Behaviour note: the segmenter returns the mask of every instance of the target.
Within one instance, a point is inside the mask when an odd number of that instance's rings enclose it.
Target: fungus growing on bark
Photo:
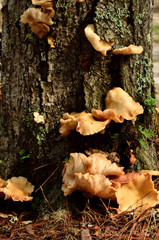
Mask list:
[[[114,42],[109,42],[109,43],[104,40],[101,40],[99,36],[93,31],[95,31],[94,26],[93,24],[88,24],[86,28],[84,30],[86,36],[89,42],[90,42],[94,49],[100,52],[105,56],[107,51],[110,50],[111,50],[112,46],[113,46]]]
[[[99,132],[103,130],[110,122],[110,120],[99,121],[94,119],[91,113],[87,113],[84,111],[80,113],[76,113],[74,112],[70,114],[68,113],[63,114],[63,119],[60,119],[61,127],[59,130],[59,131],[61,134],[61,136],[67,136],[72,130],[76,129],[76,131],[81,132],[79,133],[85,136],[87,135],[91,135]]]
[[[140,174],[136,174],[134,178],[127,183],[121,185],[117,192],[116,193],[117,201],[119,205],[119,212],[136,209],[137,213],[145,210],[156,205],[159,201],[158,197],[157,190],[154,189],[154,184],[149,174],[145,174],[139,173]]]
[[[53,23],[52,19],[51,18],[48,13],[46,13],[42,12],[38,7],[38,9],[34,8],[30,8],[26,10],[23,14],[22,16],[21,14],[21,22],[26,23],[44,23],[48,25],[52,25]]]
[[[130,45],[127,47],[120,48],[118,49],[114,49],[112,52],[113,54],[118,55],[122,54],[123,55],[138,54],[142,53],[143,51],[143,47],[141,46]]]
[[[136,116],[143,113],[143,108],[139,103],[134,101],[133,99],[129,94],[119,87],[115,87],[117,88],[114,88],[108,92],[106,98],[105,97],[106,108],[103,112],[100,110],[93,110],[92,113],[93,116],[100,120],[109,119],[110,119],[116,122],[122,123],[125,120],[123,119],[134,121],[136,121]]]
[[[43,123],[45,123],[44,118],[44,117],[37,112],[35,112],[33,113],[34,117],[34,121],[37,123],[45,124]]]
[[[53,8],[53,0],[32,0],[32,4],[35,5],[41,6],[43,8],[43,12],[48,13],[50,14],[48,15],[52,18],[53,16],[54,18],[55,12]]]
[[[52,25],[53,23],[53,22],[51,18],[53,17],[53,13],[51,12],[46,12],[48,11],[43,12],[39,9],[32,8],[28,8],[21,16],[21,22],[26,24],[27,23],[31,28],[32,32],[33,32],[38,35],[39,38],[41,38],[47,35],[47,34],[50,30],[49,26],[47,25]]]
[[[87,192],[93,196],[97,196],[107,198],[109,193],[113,191],[113,195],[114,197],[114,192],[118,188],[120,184],[116,182],[114,186],[105,176],[116,175],[124,174],[123,169],[123,167],[118,167],[115,163],[111,163],[105,156],[104,154],[98,153],[93,154],[88,157],[81,153],[72,153],[70,154],[71,158],[71,162],[70,162],[66,164],[62,173],[63,179],[62,189],[64,193],[65,196],[70,195],[73,191],[78,190],[82,191],[83,192]],[[102,184],[103,181],[103,185],[99,186],[97,187],[99,188],[94,189],[94,187],[100,183]],[[109,189],[104,189],[104,188],[107,184],[108,188]],[[103,193],[101,192],[102,187],[103,189]],[[96,184],[94,185],[91,184]]]
[[[3,192],[5,195],[5,200],[11,198],[15,201],[28,201],[32,200],[32,196],[31,198],[30,195],[33,191],[34,190],[34,186],[29,182],[28,182],[26,178],[20,176],[18,177],[12,177],[12,178],[7,180],[6,185],[5,187],[1,188],[0,187],[0,192]]]

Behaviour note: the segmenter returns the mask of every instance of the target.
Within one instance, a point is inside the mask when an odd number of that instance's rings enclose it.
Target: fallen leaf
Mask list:
[[[26,226],[26,230],[29,234],[34,235],[36,235],[34,233],[32,224],[30,224]]]
[[[90,231],[87,229],[83,229],[81,232],[81,240],[92,240],[92,237],[90,235]]]

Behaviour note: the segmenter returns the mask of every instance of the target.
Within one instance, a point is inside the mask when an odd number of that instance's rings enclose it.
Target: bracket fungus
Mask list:
[[[121,185],[117,192],[116,193],[117,201],[119,205],[119,212],[136,209],[137,212],[140,212],[154,206],[159,203],[159,201],[158,194],[156,189],[154,189],[154,184],[151,178],[150,174],[138,173],[140,174],[136,174],[134,178],[127,183]]]
[[[71,131],[75,129],[81,134],[85,136],[92,135],[96,133],[100,132],[105,129],[105,128],[110,122],[110,120],[108,119],[103,121],[95,120],[91,113],[88,113],[84,111],[80,113],[78,113],[74,112],[70,114],[68,113],[63,114],[63,119],[61,118],[60,120],[61,126],[59,130],[59,131],[61,134],[61,136],[67,136]]]
[[[119,87],[116,87],[109,91],[105,99],[106,108],[104,111],[98,110],[93,110],[92,113],[93,116],[100,120],[109,119],[110,119],[116,122],[122,123],[125,120],[123,119],[134,121],[136,121],[136,116],[143,113],[143,108],[139,103],[134,101],[133,99],[129,94]]]
[[[126,55],[135,54],[139,54],[143,52],[143,47],[141,46],[137,46],[130,44],[132,45],[127,46],[129,47],[118,48],[120,49],[115,49],[111,52],[115,55],[121,55],[119,54]]]
[[[89,193],[91,195],[88,195],[93,197],[96,196],[107,199],[116,200],[116,198],[115,194],[118,189],[120,185],[120,184],[113,183],[107,178],[103,175],[97,174],[93,175],[88,173],[83,174],[81,173],[75,173],[75,181],[77,185],[77,190],[79,190],[87,196],[87,195]]]
[[[108,199],[115,199],[115,197],[114,193],[116,192],[120,185],[120,183],[113,183],[109,180],[108,176],[115,175],[120,175],[124,174],[123,169],[122,167],[118,167],[115,163],[111,163],[111,161],[107,159],[105,155],[100,153],[95,153],[91,155],[88,157],[85,155],[81,153],[72,153],[70,154],[71,158],[71,162],[70,162],[66,164],[62,173],[63,179],[62,189],[64,193],[65,196],[70,195],[73,191],[78,190],[85,194],[85,196],[88,192],[90,197],[95,196],[102,197]]]
[[[93,24],[88,24],[86,28],[84,30],[86,37],[93,47],[94,49],[100,52],[105,56],[107,51],[110,50],[111,50],[112,46],[113,46],[114,42],[106,42],[105,40],[101,40],[99,36],[95,33],[95,29]]]
[[[5,200],[11,198],[15,201],[30,201],[32,200],[32,196],[31,198],[30,195],[33,191],[34,190],[34,186],[24,177],[18,176],[20,177],[12,177],[12,178],[7,180],[3,186],[1,184],[0,187],[0,192],[4,193],[5,195]]]
[[[35,5],[42,5],[40,6],[44,9],[43,10],[42,12],[41,9],[31,8],[27,9],[21,16],[21,22],[26,24],[27,23],[31,28],[32,32],[34,32],[40,38],[41,38],[47,35],[50,30],[49,26],[53,24],[52,18],[54,17],[55,13],[55,12],[53,9],[53,1],[43,0],[32,0],[32,3]]]

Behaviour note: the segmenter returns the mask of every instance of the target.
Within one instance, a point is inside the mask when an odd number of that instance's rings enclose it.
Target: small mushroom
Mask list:
[[[158,195],[156,189],[154,189],[154,184],[149,174],[145,174],[139,173],[140,174],[136,174],[134,178],[130,181],[128,183],[122,184],[116,193],[117,201],[119,205],[119,212],[136,209],[137,213],[145,210],[156,205],[159,201]]]
[[[44,117],[37,112],[35,112],[33,113],[34,117],[34,121],[37,123],[39,123],[44,124],[45,122]]]
[[[11,198],[15,201],[28,201],[32,200],[32,196],[31,198],[30,195],[33,191],[34,190],[34,186],[29,182],[28,182],[26,178],[20,176],[18,177],[12,177],[12,178],[7,180],[7,184],[4,188],[0,188],[0,192],[1,190],[5,195],[5,200]]]
[[[141,46],[130,45],[127,47],[125,47],[113,50],[112,53],[116,55],[121,55],[119,54],[126,55],[135,54],[139,54],[143,52],[143,47]]]
[[[117,88],[114,88],[108,92],[106,98],[105,97],[106,108],[104,111],[98,110],[93,110],[92,113],[93,116],[100,120],[109,119],[113,120],[113,121],[121,123],[125,120],[123,119],[134,121],[136,121],[136,116],[143,113],[143,108],[139,103],[134,101],[133,99],[129,94],[119,87],[115,87]]]
[[[49,44],[51,48],[55,48],[54,42],[55,44],[55,38],[51,37],[53,36],[48,36],[47,38],[48,44]]]
[[[100,52],[105,56],[107,51],[110,50],[111,50],[112,46],[113,46],[114,42],[109,42],[109,43],[104,40],[101,40],[99,36],[95,33],[94,25],[92,24],[88,24],[86,28],[84,30],[86,36],[89,42],[90,42],[94,49]]]

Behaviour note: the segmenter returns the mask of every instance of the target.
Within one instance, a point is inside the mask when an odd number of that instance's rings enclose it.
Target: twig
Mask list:
[[[40,188],[44,186],[44,185],[54,174],[61,166],[64,162],[62,162],[51,174],[44,182],[44,183],[41,184],[39,188],[34,192],[38,192],[36,191],[40,190]]]
[[[40,188],[42,192],[44,198],[48,205],[52,211],[53,213],[54,211],[51,206],[46,197],[43,191],[43,189],[40,185]]]

